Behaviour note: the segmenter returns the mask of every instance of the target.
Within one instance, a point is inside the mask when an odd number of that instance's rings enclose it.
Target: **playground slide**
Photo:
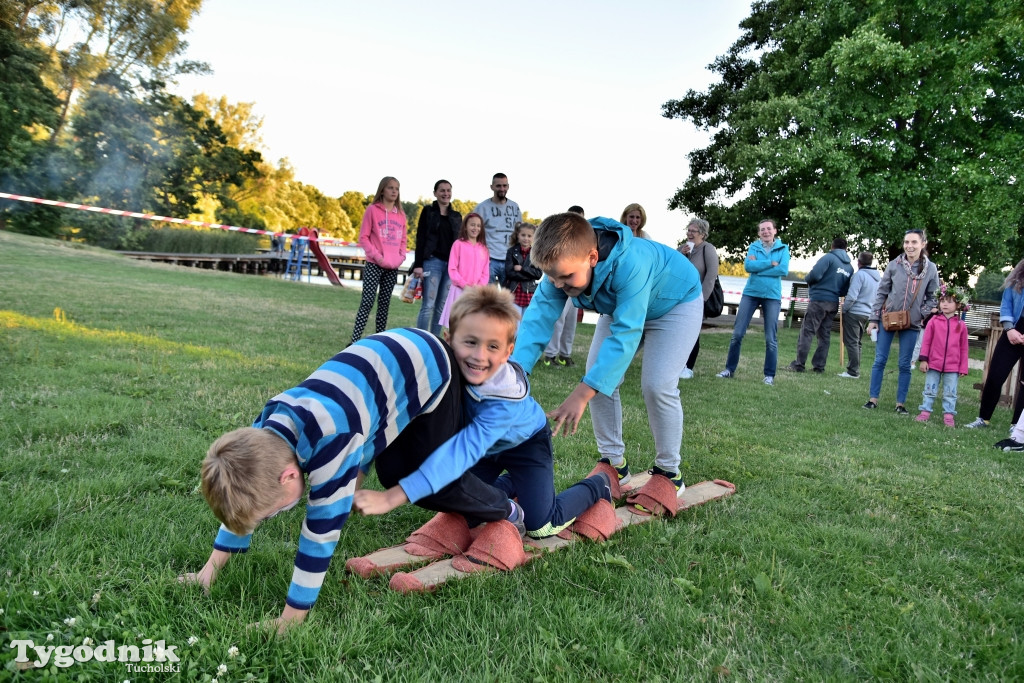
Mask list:
[[[330,281],[332,285],[343,286],[341,281],[338,275],[335,271],[329,260],[323,252],[318,242],[314,241],[318,236],[318,231],[312,229],[311,234],[312,239],[309,242],[309,246],[316,258],[321,269]]]

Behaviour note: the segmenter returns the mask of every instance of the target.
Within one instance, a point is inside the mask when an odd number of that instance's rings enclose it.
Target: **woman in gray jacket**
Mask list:
[[[878,329],[875,360],[872,369],[868,401],[862,406],[866,409],[876,409],[883,377],[893,339],[899,337],[899,348],[897,398],[895,412],[901,415],[909,414],[904,404],[909,390],[914,348],[924,323],[924,319],[937,305],[936,291],[939,287],[939,279],[936,267],[925,255],[927,240],[924,230],[914,229],[906,232],[904,238],[904,253],[889,263],[879,283],[867,331]],[[910,328],[899,331],[889,331],[880,325],[883,312],[909,311]]]

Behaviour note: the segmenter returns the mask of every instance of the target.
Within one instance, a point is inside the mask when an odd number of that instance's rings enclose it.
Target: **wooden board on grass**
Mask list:
[[[719,480],[702,482],[686,488],[679,498],[679,511],[698,506],[708,502],[730,496],[735,490],[734,485]],[[449,580],[464,578],[470,575],[459,571],[453,566],[451,557],[427,565],[408,574],[421,582],[426,590],[432,590]],[[556,536],[543,539],[526,539],[525,546],[531,560],[546,551],[555,551],[577,542],[577,536],[567,539]],[[630,506],[623,506],[616,509],[616,515],[622,527],[644,523],[658,517],[634,513]],[[649,477],[646,473],[634,476],[626,493],[633,491],[644,484]]]

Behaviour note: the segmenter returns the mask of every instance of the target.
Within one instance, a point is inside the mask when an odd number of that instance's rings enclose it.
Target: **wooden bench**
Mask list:
[[[786,327],[792,328],[797,320],[802,320],[806,313],[809,302],[797,299],[807,299],[809,294],[809,286],[803,283],[793,283],[790,303],[786,315]]]

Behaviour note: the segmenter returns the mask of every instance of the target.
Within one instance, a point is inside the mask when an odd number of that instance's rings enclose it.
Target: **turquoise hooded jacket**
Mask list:
[[[770,250],[765,248],[760,239],[749,246],[743,267],[750,276],[742,293],[746,296],[770,299],[781,299],[781,278],[788,275],[790,258],[789,248],[777,237]],[[778,266],[772,266],[773,262],[777,262]]]
[[[621,381],[638,348],[646,320],[660,318],[677,305],[702,297],[701,282],[697,271],[685,256],[670,247],[651,240],[634,238],[629,228],[612,219],[599,217],[589,220],[598,237],[599,260],[593,271],[590,289],[573,299],[573,306],[611,316],[611,334],[602,344],[595,363],[581,381],[602,394],[611,395]],[[541,280],[521,323],[512,358],[530,373],[551,337],[554,325],[562,313],[567,296],[546,277]]]

